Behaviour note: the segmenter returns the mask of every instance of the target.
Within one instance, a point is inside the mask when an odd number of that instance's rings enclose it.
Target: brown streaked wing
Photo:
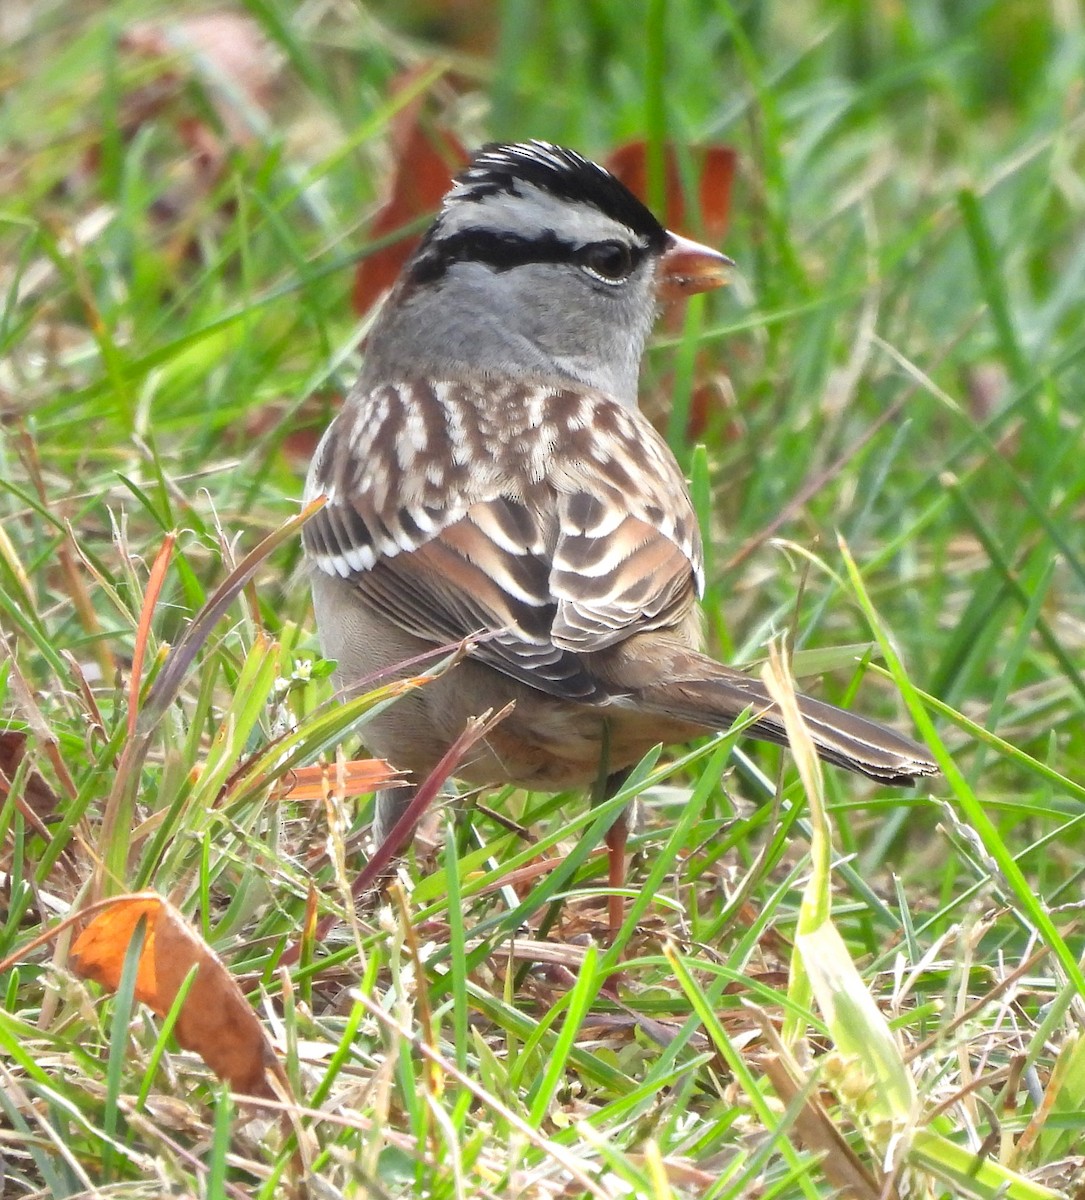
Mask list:
[[[310,522],[302,536],[317,569],[351,580],[388,619],[424,640],[443,645],[482,631],[491,635],[475,652],[495,668],[552,694],[590,700],[604,700],[613,692],[589,676],[579,656],[613,645],[633,633],[680,624],[696,598],[701,556],[696,520],[678,466],[666,444],[642,415],[599,393],[529,384],[477,387],[466,384],[410,381],[355,394],[328,433],[310,472],[307,495],[328,494],[331,501]]]
[[[585,702],[602,701],[614,694],[590,675],[579,656],[555,644],[552,634],[556,605],[549,593],[550,559],[523,546],[516,550],[497,544],[486,530],[530,532],[523,524],[527,510],[516,502],[502,498],[473,506],[462,520],[441,531],[413,552],[379,559],[372,568],[352,578],[360,593],[381,613],[416,636],[437,644],[451,643],[480,632],[490,635],[472,649],[472,656],[548,694]],[[542,533],[536,528],[527,545],[542,545]]]
[[[554,553],[551,589],[558,606],[554,630],[555,645],[586,654],[611,646],[636,633],[682,626],[702,589],[702,553],[696,517],[683,476],[667,444],[640,411],[627,409],[607,397],[592,393],[577,401],[587,418],[572,423],[559,473],[566,483],[558,504],[558,539]],[[554,405],[573,403],[559,396]]]
[[[680,625],[696,599],[694,568],[685,551],[646,522],[628,516],[609,534],[599,537],[571,534],[559,539],[550,586],[558,602],[553,631],[555,645],[585,653],[605,648],[635,633]]]

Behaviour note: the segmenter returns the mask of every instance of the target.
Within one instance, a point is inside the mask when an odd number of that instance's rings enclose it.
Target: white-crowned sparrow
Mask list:
[[[303,529],[321,643],[345,691],[373,673],[485,630],[489,634],[460,665],[434,683],[410,693],[367,723],[361,733],[371,750],[422,780],[473,716],[515,700],[515,708],[457,772],[467,782],[554,790],[587,784],[598,777],[606,727],[607,771],[627,769],[651,747],[727,727],[747,708],[757,714],[748,734],[774,743],[786,740],[777,711],[760,683],[699,653],[702,555],[697,522],[683,476],[668,446],[637,408],[638,373],[658,300],[712,289],[724,282],[728,258],[665,230],[648,209],[606,170],[565,148],[533,142],[485,146],[460,175],[371,328],[360,379],[319,446],[308,476],[306,497],[327,496],[327,504]],[[906,784],[937,770],[926,750],[891,729],[804,697],[800,703],[821,758],[887,783]],[[401,788],[378,797],[377,837],[382,839],[410,797]],[[620,823],[611,846],[625,844]]]

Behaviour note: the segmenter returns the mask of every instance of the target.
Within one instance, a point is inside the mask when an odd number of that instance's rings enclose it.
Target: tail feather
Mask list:
[[[677,676],[669,671],[660,682],[643,683],[628,699],[631,706],[710,729],[728,728],[741,713],[749,710],[754,718],[745,732],[754,738],[785,746],[788,740],[779,710],[760,681],[691,651],[684,651],[680,660],[672,665],[681,668]],[[938,766],[927,750],[913,740],[877,722],[856,715],[835,706],[800,694],[797,702],[821,759],[884,783],[907,786],[921,777],[937,774]]]

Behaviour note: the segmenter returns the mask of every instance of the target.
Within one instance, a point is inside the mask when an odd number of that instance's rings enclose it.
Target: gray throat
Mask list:
[[[359,383],[363,389],[393,380],[422,376],[433,379],[490,376],[545,380],[590,387],[609,395],[630,407],[636,407],[640,364],[651,315],[644,323],[644,333],[631,329],[625,321],[613,328],[566,310],[539,294],[526,306],[521,297],[494,295],[476,288],[428,286],[416,289],[409,286],[393,291],[368,336]]]

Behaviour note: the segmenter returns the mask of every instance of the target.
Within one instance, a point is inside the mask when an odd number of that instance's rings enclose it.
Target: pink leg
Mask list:
[[[629,829],[629,810],[624,809],[607,832],[605,840],[608,850],[608,882],[610,887],[615,889],[625,887],[625,855]],[[608,897],[608,920],[610,936],[613,940],[622,926],[625,912],[625,900],[623,896],[613,894]]]

